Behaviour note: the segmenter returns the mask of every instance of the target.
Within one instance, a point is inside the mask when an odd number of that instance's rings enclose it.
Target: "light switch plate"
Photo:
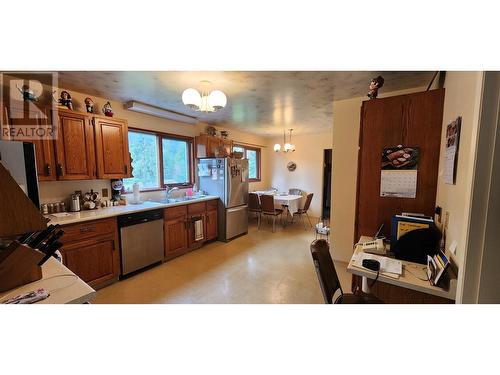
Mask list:
[[[457,241],[453,241],[450,245],[448,249],[449,249],[449,250],[452,254],[456,255],[457,243]]]

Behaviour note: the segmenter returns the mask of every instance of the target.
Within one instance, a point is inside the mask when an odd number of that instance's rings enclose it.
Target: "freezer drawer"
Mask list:
[[[237,236],[248,232],[248,206],[246,205],[236,207],[227,209],[225,214],[226,218],[225,229],[226,234],[225,239],[226,241]]]

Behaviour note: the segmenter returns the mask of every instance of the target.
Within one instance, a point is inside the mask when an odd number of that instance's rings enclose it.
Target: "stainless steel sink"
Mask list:
[[[182,202],[194,200],[205,197],[203,196],[181,196],[183,197],[171,198],[164,198],[157,200],[152,200],[155,202],[163,204],[173,203],[177,203]]]

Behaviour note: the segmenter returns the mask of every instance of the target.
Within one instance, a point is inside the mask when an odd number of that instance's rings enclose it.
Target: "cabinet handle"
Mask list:
[[[49,163],[46,163],[45,168],[46,176],[51,176],[51,167]]]
[[[115,242],[116,241],[112,240],[112,250],[115,251]]]
[[[63,175],[63,168],[61,164],[59,162],[57,165],[57,175],[58,177]]]
[[[83,233],[87,233],[93,231],[93,228],[91,227],[82,227],[81,229],[80,227],[80,232]]]
[[[205,214],[205,218],[207,223],[209,223],[210,222],[209,215],[207,214]]]

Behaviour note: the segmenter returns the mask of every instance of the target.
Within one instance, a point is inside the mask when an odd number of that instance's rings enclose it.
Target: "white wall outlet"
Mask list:
[[[448,249],[449,249],[449,250],[452,254],[456,255],[457,246],[457,244],[458,246],[457,241],[454,240],[450,245]]]

